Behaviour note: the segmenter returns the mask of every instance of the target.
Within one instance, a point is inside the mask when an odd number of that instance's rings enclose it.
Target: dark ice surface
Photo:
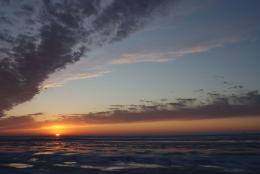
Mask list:
[[[235,174],[260,174],[260,134],[237,134],[235,135],[218,135],[172,136],[154,137],[150,136],[106,137],[87,137],[83,136],[65,137],[0,137],[0,174],[61,174],[70,173],[75,174],[79,173],[90,174],[147,174],[194,174],[196,173],[201,174],[205,173],[214,174],[226,173]]]

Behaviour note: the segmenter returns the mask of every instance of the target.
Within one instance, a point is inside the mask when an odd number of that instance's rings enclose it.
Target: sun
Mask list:
[[[43,129],[47,134],[52,135],[58,137],[65,133],[67,128],[67,126],[65,125],[60,125],[56,124],[54,125],[47,125],[42,127],[41,129]]]

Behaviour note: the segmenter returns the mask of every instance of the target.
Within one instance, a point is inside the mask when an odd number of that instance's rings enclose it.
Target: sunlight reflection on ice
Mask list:
[[[35,158],[32,158],[28,161],[32,162],[35,162],[39,160],[40,159]]]
[[[3,165],[4,166],[16,168],[21,169],[25,168],[29,168],[33,167],[33,165],[22,163],[11,163]]]
[[[245,170],[236,168],[228,168],[220,166],[212,165],[199,165],[202,167],[206,168],[210,168],[219,169],[225,172],[231,172],[232,173],[233,172],[238,173],[245,172]]]
[[[50,151],[47,151],[43,152],[37,152],[32,155],[46,155],[53,154],[55,153]]]
[[[71,161],[65,161],[67,162],[63,162],[63,164],[53,164],[53,166],[62,167],[76,167],[77,162]]]
[[[103,171],[114,171],[128,169],[145,168],[162,168],[165,166],[154,164],[150,164],[138,163],[132,162],[128,163],[124,163],[120,162],[121,163],[117,163],[112,166],[98,166],[84,165],[80,166],[81,168],[96,169]]]

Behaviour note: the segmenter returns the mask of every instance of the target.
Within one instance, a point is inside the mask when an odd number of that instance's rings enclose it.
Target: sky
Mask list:
[[[0,135],[51,134],[59,133],[67,135],[113,135],[154,134],[164,135],[189,133],[232,132],[260,132],[260,84],[259,77],[260,33],[259,12],[260,2],[256,0],[203,0],[199,1],[177,0],[120,0],[70,1],[56,0],[52,1],[34,0],[11,1],[1,1],[0,16]]]

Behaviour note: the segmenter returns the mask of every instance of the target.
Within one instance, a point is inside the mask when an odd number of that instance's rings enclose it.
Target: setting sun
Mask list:
[[[58,137],[59,136],[65,132],[67,127],[64,125],[52,125],[48,126],[45,126],[41,128],[43,129],[47,132],[51,134],[53,134]]]

